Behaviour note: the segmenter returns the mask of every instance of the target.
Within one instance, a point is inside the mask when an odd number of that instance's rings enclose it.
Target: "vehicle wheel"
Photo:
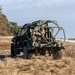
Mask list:
[[[26,46],[25,46],[23,50],[23,59],[27,59],[28,57],[28,50]]]
[[[11,57],[16,57],[16,55],[13,48],[14,44],[11,44]]]
[[[62,50],[58,50],[60,51],[53,52],[53,53],[52,56],[53,54],[53,59],[61,59],[62,57]]]

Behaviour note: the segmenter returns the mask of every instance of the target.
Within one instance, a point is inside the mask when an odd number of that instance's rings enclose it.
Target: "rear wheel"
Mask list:
[[[60,51],[56,51],[52,53],[53,57],[53,59],[61,59],[62,57],[62,50],[58,50]]]

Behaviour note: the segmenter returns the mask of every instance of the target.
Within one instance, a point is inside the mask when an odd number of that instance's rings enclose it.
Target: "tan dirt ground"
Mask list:
[[[65,50],[63,51],[63,55],[62,59],[58,60],[55,60],[51,57],[53,56],[46,56],[48,55],[44,56],[39,56],[35,57],[35,55],[32,59],[28,60],[23,59],[21,58],[23,57],[19,56],[16,58],[11,58],[10,55],[10,47],[11,39],[9,38],[2,38],[1,36],[0,41],[0,75],[75,75],[75,44],[73,43],[65,43]]]

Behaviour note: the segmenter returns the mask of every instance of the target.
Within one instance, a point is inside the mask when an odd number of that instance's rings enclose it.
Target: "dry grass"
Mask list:
[[[10,49],[11,39],[7,38],[2,37],[4,38],[2,38],[1,36],[0,41],[0,50]]]
[[[39,56],[32,58],[34,59],[29,60],[25,60],[20,57],[15,58],[11,58],[10,55],[10,51],[6,49],[10,49],[10,39],[6,38],[2,39],[4,38],[0,38],[1,41],[3,40],[4,41],[4,45],[2,41],[1,43],[0,41],[0,50],[1,48],[0,53],[0,75],[75,75],[75,47],[74,49],[75,45],[72,43],[65,43],[65,47],[66,49],[64,50],[64,54],[62,59],[58,60],[53,60],[52,57],[46,56]],[[2,49],[3,45],[5,47]],[[7,50],[2,50],[4,49],[5,49]]]
[[[65,52],[65,56],[68,57],[73,57],[71,58],[75,59],[75,43],[66,43],[65,47],[65,51],[63,52]]]

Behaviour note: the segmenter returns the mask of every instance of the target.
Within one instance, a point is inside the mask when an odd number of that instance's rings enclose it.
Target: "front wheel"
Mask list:
[[[27,59],[28,57],[28,50],[26,46],[24,46],[23,53],[23,59]]]
[[[11,57],[16,57],[16,53],[14,49],[14,44],[12,42],[11,47]]]
[[[61,59],[62,57],[62,50],[58,50],[60,51],[56,51],[52,53],[53,57],[53,59]]]

